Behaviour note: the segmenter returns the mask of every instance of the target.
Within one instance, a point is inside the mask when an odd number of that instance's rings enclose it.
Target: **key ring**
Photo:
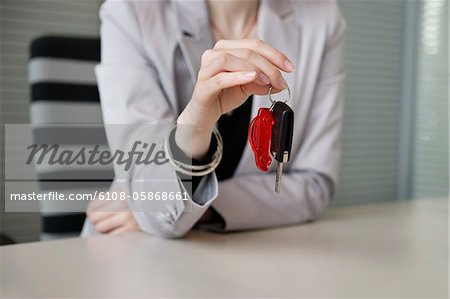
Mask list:
[[[268,95],[270,102],[271,100],[272,106],[276,103],[275,102],[272,98],[272,92],[271,94],[273,87],[272,85],[271,85],[268,91]],[[288,92],[288,99],[283,102],[283,103],[287,103],[290,100],[291,96],[291,91],[288,85],[286,88]]]

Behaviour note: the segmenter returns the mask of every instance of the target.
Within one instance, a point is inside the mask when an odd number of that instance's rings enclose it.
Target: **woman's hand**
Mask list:
[[[126,232],[133,232],[140,231],[140,228],[129,208],[127,202],[123,200],[108,200],[110,201],[96,199],[89,204],[86,214],[88,218],[94,225],[98,232],[108,234],[118,234]],[[109,192],[116,192],[120,193],[122,191],[116,189]]]
[[[175,136],[177,144],[186,153],[195,158],[202,157],[208,150],[213,127],[222,114],[226,113],[242,105],[249,96],[254,94],[261,95],[266,94],[270,85],[274,86],[274,92],[279,92],[288,86],[282,76],[281,71],[290,72],[294,71],[294,65],[284,54],[262,41],[255,39],[246,39],[242,40],[222,40],[217,42],[213,49],[205,51],[202,57],[201,66],[192,98],[177,120],[177,124],[186,124],[192,126],[192,140],[187,140],[178,129]]]

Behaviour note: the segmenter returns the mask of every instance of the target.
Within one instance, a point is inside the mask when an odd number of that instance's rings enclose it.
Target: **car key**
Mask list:
[[[275,122],[272,128],[271,149],[272,156],[278,163],[276,171],[275,191],[278,195],[280,193],[281,179],[283,168],[283,164],[289,161],[290,157],[293,135],[294,114],[292,109],[284,102],[277,101],[271,106],[272,115],[275,120]]]
[[[257,116],[250,122],[248,137],[251,148],[254,153],[256,166],[262,171],[267,172],[272,161],[272,155],[278,163],[276,173],[275,192],[280,194],[281,178],[283,167],[283,163],[289,162],[291,149],[293,133],[293,126],[294,118],[292,109],[285,103],[290,100],[291,94],[289,87],[287,88],[288,94],[288,98],[284,102],[278,101],[274,101],[271,96],[273,87],[270,87],[268,93],[269,99],[272,104],[270,108],[260,108]]]
[[[262,171],[267,172],[272,160],[270,153],[270,145],[272,133],[272,128],[275,122],[275,121],[269,108],[260,108],[256,117],[250,123],[248,136],[250,145],[254,153],[255,161],[257,167]]]

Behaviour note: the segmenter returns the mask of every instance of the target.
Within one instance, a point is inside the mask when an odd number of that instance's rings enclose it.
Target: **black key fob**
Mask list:
[[[292,109],[288,105],[283,102],[277,101],[272,108],[272,113],[275,120],[275,123],[272,129],[271,150],[272,155],[278,162],[283,163],[288,162],[290,158],[291,149],[293,136],[294,114]]]

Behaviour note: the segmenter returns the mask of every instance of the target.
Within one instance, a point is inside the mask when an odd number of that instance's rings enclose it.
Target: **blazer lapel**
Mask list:
[[[178,38],[178,42],[182,53],[187,63],[192,82],[195,84],[201,64],[201,56],[204,51],[212,47],[212,43],[211,34],[208,23],[208,14],[206,4],[204,0],[199,0],[195,1],[173,1],[177,17],[180,35]]]

